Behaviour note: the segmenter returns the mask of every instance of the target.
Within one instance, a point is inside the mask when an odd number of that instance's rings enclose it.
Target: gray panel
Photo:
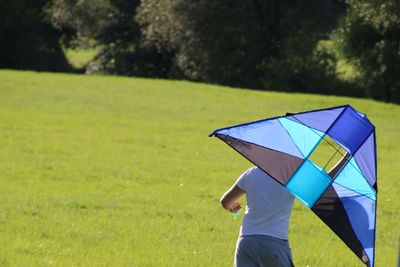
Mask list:
[[[285,185],[294,173],[304,160],[304,159],[291,155],[253,144],[237,139],[227,136],[221,135],[217,135],[217,137],[224,141],[240,153],[245,157],[263,170],[271,176],[281,184]]]

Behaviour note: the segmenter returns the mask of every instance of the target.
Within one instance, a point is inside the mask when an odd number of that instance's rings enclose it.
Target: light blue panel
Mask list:
[[[288,190],[308,207],[312,208],[314,204],[331,184],[331,180],[327,173],[323,169],[319,170],[311,161],[307,159],[300,167],[285,186]]]
[[[359,149],[354,156],[355,160],[362,171],[364,176],[366,177],[369,182],[369,184],[373,186],[375,184],[376,180],[376,160],[375,155],[376,157],[375,144],[375,133],[372,133],[369,137]]]
[[[350,223],[357,237],[365,251],[371,263],[371,266],[373,267],[374,258],[375,236],[376,205],[375,201],[363,195],[357,193],[339,185],[335,181],[332,185],[339,197],[344,207],[349,218]]]
[[[334,182],[353,191],[363,195],[375,201],[376,199],[376,194],[369,184],[359,168],[353,157],[349,162],[338,175],[335,179]]]
[[[290,120],[286,118],[279,118],[280,123],[283,125],[305,158],[308,157],[318,143],[320,142],[324,135],[324,133],[315,129],[308,127],[303,124]]]
[[[214,134],[220,134],[225,135],[248,142],[271,149],[301,158],[304,158],[292,139],[277,119],[273,119],[271,120],[266,120],[233,127],[216,131]]]

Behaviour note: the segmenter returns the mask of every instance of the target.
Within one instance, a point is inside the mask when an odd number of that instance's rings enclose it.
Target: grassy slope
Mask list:
[[[95,56],[97,52],[97,50],[93,48],[91,49],[65,49],[65,55],[71,66],[76,69],[80,69],[85,67]]]
[[[219,197],[249,163],[223,143],[206,136],[215,128],[282,114],[348,103],[367,114],[378,129],[379,192],[376,266],[394,266],[396,262],[400,229],[399,202],[400,145],[398,140],[400,129],[400,107],[362,99],[240,90],[192,83],[125,78],[0,71],[0,266],[230,266],[240,221],[235,221],[219,207]],[[296,202],[290,226],[290,237],[296,266],[363,266],[353,254],[307,209]]]

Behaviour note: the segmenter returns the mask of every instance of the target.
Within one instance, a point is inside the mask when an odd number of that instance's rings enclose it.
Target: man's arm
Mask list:
[[[220,200],[220,202],[223,208],[232,212],[236,212],[240,210],[241,208],[240,204],[237,200],[246,193],[236,185],[233,185],[229,190],[224,193]]]
[[[328,175],[332,178],[334,178],[336,175],[348,160],[350,157],[350,153],[346,152],[346,153],[342,158],[332,169],[328,171]]]

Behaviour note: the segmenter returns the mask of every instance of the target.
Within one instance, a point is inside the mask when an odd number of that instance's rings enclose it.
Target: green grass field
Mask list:
[[[241,172],[251,164],[219,140],[206,137],[213,129],[281,114],[344,104],[350,104],[368,115],[377,128],[378,154],[378,205],[376,247],[376,267],[396,266],[399,246],[400,220],[400,163],[400,107],[368,100],[338,97],[243,90],[185,82],[125,78],[8,71],[2,70],[0,74],[0,266],[231,266],[240,220],[236,221],[219,206],[219,198]],[[291,221],[289,234],[296,266],[364,266],[356,257],[312,212],[296,201]]]
[[[65,49],[64,53],[70,65],[74,68],[78,70],[84,68],[95,56],[97,52],[98,51],[94,48],[90,48],[92,49]]]

